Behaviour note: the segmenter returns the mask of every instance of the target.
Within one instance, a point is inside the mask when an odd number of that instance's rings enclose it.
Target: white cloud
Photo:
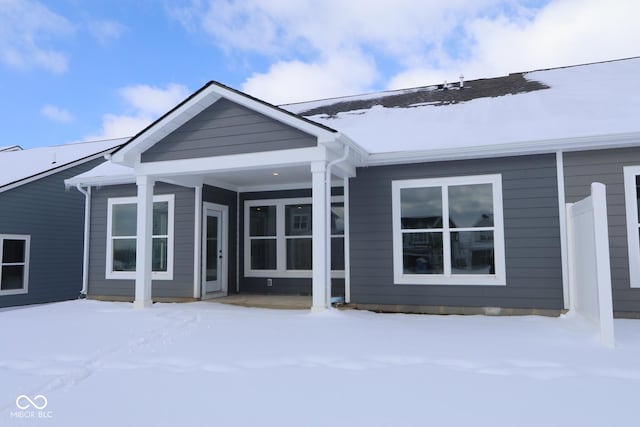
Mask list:
[[[258,55],[271,63],[266,72],[254,74],[245,81],[244,89],[271,102],[333,96],[338,89],[345,94],[361,91],[424,85],[456,80],[461,73],[468,78],[487,77],[520,71],[640,55],[640,27],[636,22],[640,12],[640,3],[635,0],[560,0],[534,1],[502,0],[348,0],[298,0],[191,0],[171,9],[170,14],[191,31],[201,31],[232,56]],[[357,72],[365,73],[358,80]],[[334,64],[345,64],[343,69]]]
[[[151,116],[163,114],[173,107],[180,101],[187,97],[190,93],[186,87],[180,84],[170,83],[164,88],[156,87],[143,84],[125,87],[119,90],[120,94],[128,104],[141,114]]]
[[[123,33],[127,31],[127,27],[117,21],[103,20],[93,21],[88,23],[88,28],[91,34],[103,45],[108,43],[121,37]]]
[[[502,15],[493,19],[481,18],[469,22],[467,29],[474,44],[471,57],[461,60],[450,59],[439,68],[421,67],[404,71],[391,79],[388,86],[392,88],[409,87],[456,79],[461,72],[468,78],[488,77],[516,72],[593,62],[640,55],[640,28],[637,23],[637,17],[640,13],[640,2],[621,0],[606,2],[598,0],[557,0],[550,3],[530,20],[521,22]]]
[[[73,118],[72,114],[68,111],[59,107],[52,105],[45,105],[41,110],[41,114],[49,119],[58,122],[65,123],[72,122]]]
[[[363,57],[357,53],[350,54],[342,52],[336,53],[322,62],[307,63],[295,60],[278,62],[272,65],[267,73],[255,73],[244,82],[242,90],[252,95],[276,104],[281,104],[358,93],[367,89],[376,78],[376,68],[370,58]]]
[[[110,113],[103,115],[101,130],[96,134],[85,136],[84,140],[94,140],[118,138],[132,136],[138,133],[161,115],[165,113],[176,105],[189,95],[189,90],[183,85],[172,83],[163,88],[140,84],[121,88],[118,92],[125,105],[125,112],[121,114]]]
[[[74,32],[72,24],[64,17],[53,12],[39,2],[27,0],[0,0],[0,62],[15,68],[27,69],[34,68],[43,68],[55,73],[64,73],[68,67],[68,58],[65,53],[50,46],[49,40],[66,36]]]

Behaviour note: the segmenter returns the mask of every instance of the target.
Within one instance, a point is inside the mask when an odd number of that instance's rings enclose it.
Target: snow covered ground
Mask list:
[[[351,311],[310,312],[243,308],[214,303],[158,304],[147,310],[133,310],[131,304],[83,300],[0,311],[0,426],[109,426],[122,425],[181,426],[202,425],[219,426],[399,426],[403,425],[570,426],[634,425],[638,422],[637,395],[640,385],[640,320],[616,320],[617,348],[605,348],[574,318],[401,315]]]

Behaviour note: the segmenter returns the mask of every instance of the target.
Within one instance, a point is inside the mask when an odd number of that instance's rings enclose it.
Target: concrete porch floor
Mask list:
[[[286,295],[271,295],[249,294],[235,294],[217,298],[210,299],[206,301],[248,307],[252,307],[276,309],[292,309],[297,310],[310,309],[312,300],[310,296]]]

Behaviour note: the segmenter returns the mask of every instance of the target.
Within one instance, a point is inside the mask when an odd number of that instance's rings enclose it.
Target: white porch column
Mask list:
[[[154,179],[148,176],[138,176],[136,181],[137,185],[137,206],[136,259],[135,294],[134,307],[138,309],[148,307],[152,305],[151,293],[152,283],[151,277],[152,273],[152,231],[153,209],[153,195]]]
[[[326,257],[327,235],[326,223],[327,205],[326,189],[325,182],[327,163],[324,161],[316,161],[311,163],[312,181],[312,272],[312,311],[320,311],[327,308],[326,288],[327,280]]]

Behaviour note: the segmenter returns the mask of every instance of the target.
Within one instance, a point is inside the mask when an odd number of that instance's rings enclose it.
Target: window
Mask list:
[[[0,234],[0,295],[6,295],[28,293],[28,287],[29,259],[30,251],[30,236],[26,235],[4,235]]]
[[[312,267],[312,207],[310,198],[297,199],[253,200],[245,202],[245,275],[256,277],[311,277]],[[342,197],[334,197],[331,206],[331,225],[332,269],[336,271],[344,271],[344,210]],[[342,272],[335,275],[340,276]]]
[[[394,283],[399,284],[505,285],[504,246],[503,229],[501,175],[484,175],[479,176],[393,181],[392,186]]]
[[[133,197],[126,198],[113,198],[108,200],[106,279],[134,279],[136,268],[137,199]],[[163,195],[154,197],[153,208],[152,239],[152,278],[160,280],[173,280],[173,229],[174,195]]]
[[[640,166],[628,166],[624,168],[625,203],[626,207],[627,234],[629,262],[630,284],[631,288],[640,288],[640,282],[640,212]]]

